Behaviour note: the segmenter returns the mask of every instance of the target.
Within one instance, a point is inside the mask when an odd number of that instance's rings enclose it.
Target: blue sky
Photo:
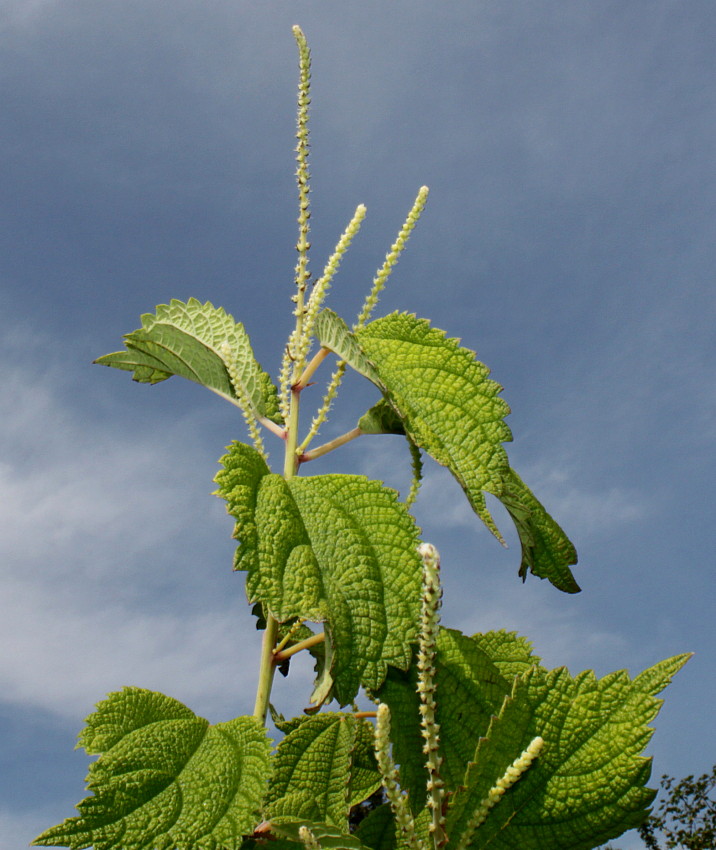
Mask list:
[[[378,3],[115,0],[0,0],[0,35],[2,371],[0,562],[0,850],[14,850],[66,815],[82,796],[86,758],[72,749],[83,719],[106,692],[130,684],[166,691],[214,722],[252,711],[258,638],[245,602],[243,576],[231,572],[231,522],[211,492],[216,460],[229,440],[245,435],[234,407],[178,378],[152,389],[90,364],[159,303],[193,296],[223,306],[246,325],[264,367],[276,371],[289,325],[295,234],[293,148],[296,59],[290,25],[300,22],[313,48],[313,268],[318,271],[358,203],[367,204],[368,217],[334,285],[329,306],[351,319],[420,185],[431,186],[429,205],[382,301],[381,310],[409,309],[461,339],[490,367],[512,409],[511,461],[571,536],[581,556],[575,574],[584,592],[568,597],[538,579],[517,580],[518,548],[507,519],[495,509],[512,546],[504,552],[471,514],[458,487],[442,469],[430,465],[416,512],[425,534],[442,551],[446,588],[443,623],[468,632],[505,627],[528,635],[548,665],[637,672],[664,657],[693,649],[697,653],[667,692],[650,749],[657,774],[704,773],[716,760],[711,708],[716,699],[713,554],[715,245],[716,18],[712,2],[403,2]],[[405,488],[403,445],[388,437],[368,439],[314,468],[361,472]],[[374,395],[355,378],[323,433],[328,439],[350,428]],[[299,711],[309,691],[311,670],[299,663],[274,696],[285,712]]]

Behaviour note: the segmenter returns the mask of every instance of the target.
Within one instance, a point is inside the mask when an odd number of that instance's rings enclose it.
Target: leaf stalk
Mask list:
[[[288,648],[274,651],[273,656],[274,664],[279,664],[301,651],[323,643],[325,639],[325,633],[322,632],[311,637],[299,642]]]

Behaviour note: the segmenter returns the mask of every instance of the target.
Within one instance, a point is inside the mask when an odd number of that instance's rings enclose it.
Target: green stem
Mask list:
[[[274,663],[277,664],[282,662],[301,651],[324,642],[326,634],[322,632],[297,643],[288,649],[283,649],[273,654]]]
[[[275,668],[273,661],[273,651],[278,633],[278,623],[270,614],[267,618],[267,624],[263,636],[259,677],[254,711],[254,715],[261,723],[265,724]]]
[[[300,27],[294,26],[293,31],[299,51],[300,82],[299,80],[296,154],[297,168],[296,174],[299,198],[299,213],[298,217],[299,233],[297,244],[298,260],[295,270],[296,292],[293,297],[294,304],[295,328],[290,338],[288,356],[294,360],[290,379],[286,360],[286,381],[292,382],[285,434],[284,478],[288,481],[295,475],[298,466],[297,452],[300,398],[301,387],[297,385],[303,366],[295,361],[296,347],[300,345],[303,333],[305,293],[309,277],[308,266],[308,255],[310,244],[308,240],[310,212],[309,207],[308,132],[308,106],[310,102],[310,52]],[[267,624],[264,632],[254,716],[265,724],[275,668],[274,653],[279,631],[277,620],[267,611]]]
[[[323,361],[331,352],[328,348],[322,347],[307,365],[298,382],[294,385],[294,389],[299,391],[305,388],[308,384],[312,376]]]
[[[310,461],[328,453],[341,446],[361,436],[363,432],[358,426],[350,431],[310,451],[300,455],[300,462]]]

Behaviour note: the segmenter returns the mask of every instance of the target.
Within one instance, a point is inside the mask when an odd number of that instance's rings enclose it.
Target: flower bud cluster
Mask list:
[[[356,323],[355,330],[364,327],[377,303],[379,296],[400,256],[426,204],[429,191],[427,186],[421,186],[415,201],[401,229],[395,242],[386,256],[384,263],[374,278],[372,289],[366,300]]]
[[[321,850],[321,845],[310,828],[303,824],[299,829],[299,836],[306,850]]]
[[[544,742],[541,737],[535,737],[524,751],[507,769],[504,774],[489,791],[487,797],[483,799],[466,825],[465,831],[455,850],[466,850],[472,840],[474,833],[485,821],[490,811],[500,800],[506,791],[515,784],[531,765],[543,748]]]
[[[417,836],[414,821],[407,802],[398,785],[399,779],[398,772],[390,752],[390,710],[387,704],[381,703],[377,709],[375,737],[375,753],[384,788],[396,822],[411,850],[426,850]]]
[[[251,403],[244,388],[242,379],[235,354],[229,342],[225,340],[220,347],[220,354],[226,368],[238,400],[251,437],[258,453],[267,461],[268,455],[265,449],[256,417]]]
[[[303,325],[302,338],[299,342],[295,356],[298,364],[297,370],[302,371],[309,349],[314,325],[318,314],[334,276],[346,251],[359,230],[366,213],[366,207],[361,203],[357,208],[351,220],[339,240],[333,253],[326,264],[322,275],[313,288],[306,309]]]
[[[311,57],[306,39],[300,28],[295,26],[293,31],[299,50],[299,65],[300,75],[298,91],[298,97],[296,162],[297,162],[296,176],[299,192],[299,237],[296,246],[299,256],[296,268],[296,282],[300,293],[304,292],[308,276],[308,251],[311,245],[308,240],[310,211],[309,206],[310,176],[308,168],[309,136],[308,124],[310,99]],[[296,316],[303,313],[302,297],[297,298]]]
[[[439,576],[440,560],[436,548],[428,543],[422,543],[418,550],[423,562],[423,593],[421,607],[418,658],[418,683],[417,688],[420,699],[421,733],[424,740],[423,751],[426,757],[428,805],[432,812],[432,822],[429,828],[435,839],[436,847],[445,843],[443,806],[445,794],[443,781],[440,775],[442,760],[439,751],[439,725],[436,719],[437,704],[435,698],[436,689],[434,664],[439,630],[439,610],[441,605],[442,593]]]

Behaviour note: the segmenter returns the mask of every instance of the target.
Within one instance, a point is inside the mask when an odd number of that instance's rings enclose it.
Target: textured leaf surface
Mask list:
[[[511,682],[515,676],[521,675],[533,667],[540,666],[541,659],[533,653],[530,641],[514,632],[500,630],[483,633],[478,633],[472,636],[472,640],[476,642],[479,647],[490,659],[507,681]]]
[[[79,741],[89,754],[100,754],[100,758],[89,766],[88,788],[93,794],[78,805],[79,814],[44,832],[33,844],[79,848],[92,846],[97,850],[138,850],[149,847],[166,850],[236,850],[241,846],[243,835],[253,831],[270,772],[270,743],[263,726],[250,716],[211,726],[176,700],[148,690],[128,688],[110,695],[89,718]]]
[[[491,716],[497,712],[512,688],[512,678],[506,678],[481,645],[482,636],[471,638],[455,630],[440,628],[435,662],[437,695],[437,721],[440,726],[441,753],[444,759],[441,774],[448,790],[453,790],[462,782],[466,766],[473,757],[478,740],[487,730]],[[377,697],[391,707],[391,724],[394,758],[400,765],[401,786],[409,792],[412,810],[417,812],[424,806],[426,777],[420,728],[419,699],[416,689],[417,672],[414,664],[407,673],[391,669]],[[490,640],[490,646],[494,655],[515,655],[513,648],[499,652],[499,633],[494,633]],[[514,646],[514,636],[504,633],[508,647]]]
[[[474,352],[462,347],[426,321],[404,313],[395,313],[375,321],[353,334],[334,317],[323,325],[317,325],[321,344],[330,348],[352,367],[375,383],[398,413],[411,440],[452,472],[463,488],[472,507],[494,533],[501,539],[485,503],[484,491],[500,496],[508,461],[502,443],[511,439],[510,431],[504,420],[510,409],[499,395],[501,387],[489,378],[489,369],[474,358]]]
[[[500,499],[512,517],[519,535],[522,549],[522,558],[519,573],[524,581],[528,570],[541,578],[546,578],[556,587],[564,592],[575,593],[580,589],[568,567],[577,563],[577,554],[575,548],[561,528],[547,512],[531,491],[514,470],[509,469],[505,478],[503,491]]]
[[[172,300],[169,305],[158,305],[155,314],[144,314],[141,318],[143,327],[124,336],[126,350],[106,355],[97,359],[96,363],[134,372],[133,379],[145,383],[156,383],[175,375],[181,376],[204,386],[233,403],[239,402],[221,353],[222,344],[228,343],[234,355],[244,394],[256,415],[279,421],[277,392],[269,377],[255,360],[248,336],[243,327],[221,308],[216,308],[208,302],[203,304],[194,298],[185,303],[178,300]]]
[[[405,434],[405,429],[401,418],[386,399],[382,398],[361,417],[358,423],[358,426],[364,434]]]
[[[273,823],[304,818],[337,826],[344,831],[348,830],[349,791],[352,754],[356,736],[356,721],[350,714],[324,713],[307,719],[290,732],[280,743],[275,758],[275,770],[267,798],[266,817]]]
[[[650,761],[641,755],[653,731],[648,726],[662,703],[655,696],[689,657],[682,656],[662,662],[632,682],[623,670],[598,680],[590,670],[572,679],[563,667],[549,673],[535,668],[516,680],[514,691],[478,746],[465,778],[464,787],[456,793],[448,818],[447,830],[453,840],[458,842],[471,815],[512,762],[539,735],[546,742],[540,756],[491,811],[475,835],[470,848],[541,850],[588,850],[641,823],[655,793],[644,787],[650,772]]]
[[[355,746],[352,753],[351,776],[349,786],[349,803],[351,807],[364,801],[380,787],[382,782],[378,769],[375,756],[375,743],[374,724],[361,720],[357,722]]]
[[[409,850],[410,845],[401,832],[396,827],[395,821],[389,804],[385,804],[374,809],[359,825],[355,835],[372,850]],[[428,847],[432,846],[429,830],[431,819],[427,806],[414,818],[416,835],[423,841],[423,846]]]
[[[364,354],[360,344],[343,319],[329,309],[323,309],[318,317],[315,326],[315,333],[319,340],[322,347],[328,348],[349,364],[354,369],[382,388],[380,378],[373,365]]]
[[[393,491],[360,475],[331,475],[295,478],[288,481],[270,471],[261,457],[249,446],[235,442],[222,460],[223,470],[217,475],[218,493],[226,500],[229,513],[237,519],[234,535],[240,542],[235,561],[236,568],[248,570],[247,590],[250,601],[261,601],[280,622],[295,617],[326,622],[327,637],[331,647],[335,693],[342,705],[352,700],[360,684],[373,690],[383,682],[387,664],[406,669],[411,656],[410,642],[415,640],[420,601],[422,566],[417,552],[418,538],[416,525]]]

